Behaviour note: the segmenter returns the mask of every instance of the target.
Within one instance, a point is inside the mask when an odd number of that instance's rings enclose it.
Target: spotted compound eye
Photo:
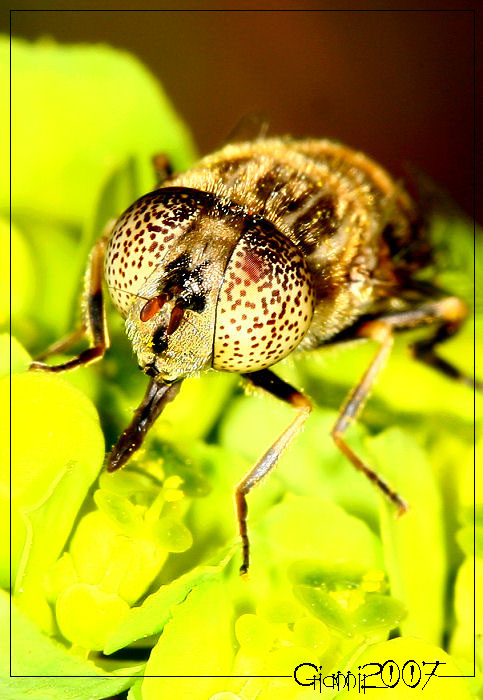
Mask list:
[[[214,369],[237,372],[250,372],[268,367],[289,354],[300,342],[310,326],[313,314],[314,300],[310,275],[303,258],[298,249],[288,238],[275,230],[253,227],[242,237],[235,248],[228,264],[218,298],[213,363]]]
[[[114,304],[124,318],[128,315],[132,304],[148,280],[162,281],[159,271],[171,254],[185,230],[193,227],[203,208],[206,204],[207,194],[185,188],[161,188],[138,199],[119,219],[111,234],[105,256],[105,278]],[[142,321],[150,320],[160,309],[164,303],[161,295],[147,302],[142,311]]]

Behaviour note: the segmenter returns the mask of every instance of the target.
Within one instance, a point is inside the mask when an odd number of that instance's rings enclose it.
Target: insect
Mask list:
[[[183,380],[206,369],[240,373],[247,381],[293,406],[296,417],[236,487],[235,500],[243,553],[241,573],[248,570],[247,494],[272,468],[309,416],[312,404],[306,396],[273,373],[270,367],[296,349],[311,349],[360,338],[374,340],[377,348],[369,367],[344,402],[331,434],[337,446],[354,466],[374,482],[401,513],[408,508],[402,497],[349,447],[344,436],[349,425],[359,415],[373,383],[390,352],[395,331],[428,326],[428,336],[411,347],[416,358],[472,387],[475,382],[436,354],[435,347],[458,331],[468,311],[461,300],[417,279],[417,273],[431,264],[432,255],[425,226],[408,194],[382,168],[365,155],[331,140],[295,140],[288,138],[262,138],[228,145],[204,158],[184,174],[173,175],[167,162],[158,157],[159,186],[127,209],[93,247],[86,274],[83,327],[50,348],[46,354],[66,349],[83,334],[89,338],[90,346],[65,363],[53,367],[36,360],[30,368],[53,372],[66,371],[101,359],[109,346],[103,291],[104,277],[113,303],[122,316],[141,370],[150,377],[147,391],[132,420],[108,456],[106,469],[113,471],[123,466],[140,446],[146,434],[167,403],[175,398]]]

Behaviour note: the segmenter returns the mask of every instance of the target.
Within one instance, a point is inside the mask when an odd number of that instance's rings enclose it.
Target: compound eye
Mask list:
[[[228,264],[218,298],[213,363],[214,369],[237,372],[250,372],[268,367],[289,354],[300,342],[309,328],[313,316],[314,300],[311,276],[303,257],[294,243],[274,229],[267,230],[253,227],[239,241]]]

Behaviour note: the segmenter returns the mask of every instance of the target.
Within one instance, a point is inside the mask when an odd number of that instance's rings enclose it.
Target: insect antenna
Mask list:
[[[147,301],[151,300],[149,298],[142,295],[140,295],[128,290],[123,290],[123,289],[113,285],[108,284],[108,289],[118,291]]]

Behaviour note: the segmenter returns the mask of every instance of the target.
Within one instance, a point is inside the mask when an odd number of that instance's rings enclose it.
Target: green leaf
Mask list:
[[[88,661],[84,661],[67,652],[65,648],[42,634],[32,622],[12,605],[12,677],[9,677],[9,654],[8,637],[5,633],[0,636],[0,695],[3,700],[17,700],[21,697],[28,697],[37,700],[95,700],[118,694],[131,686],[134,679],[125,676],[138,676],[143,668],[138,666],[123,669],[119,675],[106,675],[104,671]],[[8,629],[9,621],[9,599],[7,594],[0,592],[0,618],[4,630]]]
[[[39,620],[44,629],[49,627],[50,612],[43,601],[43,576],[61,553],[84,498],[101,467],[104,457],[104,441],[94,406],[83,394],[59,377],[37,371],[13,375],[12,380],[12,542],[13,575],[18,572],[15,588],[21,605]],[[8,571],[8,551],[7,540],[3,538],[2,571]],[[4,377],[0,382],[0,389],[4,396],[8,396],[8,381]],[[4,434],[1,439],[4,452],[9,442]],[[2,424],[6,428],[8,422],[4,420]],[[7,463],[6,455],[1,455]]]
[[[12,121],[16,126],[13,135],[12,150],[15,154],[12,187],[12,204],[14,211],[27,210],[32,213],[82,225],[93,209],[101,184],[112,171],[130,156],[136,154],[145,161],[145,174],[154,153],[165,151],[181,170],[193,159],[194,152],[189,135],[171,106],[161,87],[140,61],[131,55],[104,45],[61,45],[46,39],[32,43],[14,38],[12,42]],[[3,66],[8,66],[8,39],[3,38],[0,45]],[[7,209],[8,203],[4,198],[0,205]],[[149,187],[145,181],[141,184],[146,191]],[[33,106],[36,119],[31,119]],[[2,187],[1,192],[8,192],[8,187]]]
[[[0,218],[0,250],[5,251],[0,260],[0,327],[7,327],[10,315],[13,324],[17,324],[21,317],[25,314],[29,314],[34,305],[35,297],[35,270],[33,257],[23,233],[14,223],[10,226],[7,219]],[[10,248],[12,267],[12,274],[11,279],[9,267],[10,260],[7,252]],[[10,290],[14,290],[14,294],[10,294]]]
[[[406,616],[407,612],[405,606],[397,600],[386,595],[380,595],[375,593],[367,595],[364,603],[354,611],[351,617],[351,621],[354,628],[360,633],[368,635],[377,631],[387,631],[395,628]]]
[[[142,695],[142,680],[139,680],[134,683],[129,690],[127,700],[143,700]]]
[[[330,590],[353,589],[360,586],[367,569],[358,564],[350,563],[335,564],[331,562],[326,564],[310,560],[300,560],[290,567],[290,577],[295,583],[308,586],[324,588]],[[384,572],[376,572],[379,574],[378,579],[378,591],[384,584]]]
[[[132,608],[122,623],[107,639],[104,651],[108,655],[133,642],[161,632],[173,613],[172,608],[184,600],[190,591],[207,581],[218,578],[222,569],[222,565],[199,567],[169,584],[162,586],[145,600],[141,606]]]
[[[101,511],[91,511],[80,520],[73,535],[69,549],[79,582],[95,585],[104,591],[117,594],[128,603],[132,605],[144,594],[155,578],[167,557],[167,551],[160,548],[154,540],[150,539],[146,531],[146,537],[140,535],[136,526],[131,534],[126,533]]]
[[[457,541],[461,549],[462,549],[466,556],[472,556],[474,551],[477,557],[483,558],[483,527],[479,526],[473,527],[471,524],[459,530],[456,536]]]
[[[312,615],[325,623],[330,628],[334,628],[337,632],[350,636],[352,633],[352,627],[350,617],[332,597],[328,592],[311,586],[295,585],[294,592],[297,598],[307,609]]]
[[[0,335],[0,377],[8,375],[11,370],[12,374],[19,373],[27,370],[32,360],[29,354],[19,342],[16,338],[11,337],[6,333]],[[10,348],[11,350],[11,369],[10,364]]]
[[[404,700],[421,695],[426,700],[469,700],[472,696],[466,679],[462,677],[463,673],[452,658],[441,648],[413,637],[400,637],[389,641],[371,645],[357,658],[351,669],[357,682],[358,677],[367,688],[360,690],[375,700],[385,700],[389,697],[396,700]],[[345,689],[337,695],[338,700],[351,695],[355,696],[359,694],[358,685],[350,693]],[[385,666],[381,676],[378,664],[382,665],[387,661],[392,662],[392,670],[390,663]],[[417,685],[414,689],[409,688],[408,683]],[[416,684],[420,671],[422,679]],[[436,660],[441,663],[435,670]],[[435,676],[429,677],[434,669]],[[411,677],[411,665],[413,665],[413,673]],[[392,683],[394,687],[388,688]]]
[[[24,338],[35,348],[35,352],[44,351],[46,336],[39,333],[39,326],[50,331],[47,344],[59,339],[75,328],[79,318],[80,300],[77,295],[83,275],[79,276],[79,272],[75,264],[79,253],[79,244],[72,230],[66,225],[56,224],[50,221],[39,220],[33,217],[20,222],[30,254],[36,260],[31,280],[35,290],[35,301],[24,313],[23,318],[28,319],[30,326],[25,332],[14,320],[14,332]],[[23,275],[19,260],[13,259],[13,276]],[[72,314],[74,299],[77,307],[75,315]],[[69,261],[69,264],[58,265],[60,260]],[[86,260],[82,260],[82,267],[85,268]],[[42,343],[39,347],[39,338]],[[44,243],[48,240],[48,246]]]
[[[142,690],[143,700],[157,700],[163,697],[189,697],[194,700],[204,700],[226,684],[225,679],[209,678],[157,678],[149,676],[186,675],[230,675],[235,651],[232,633],[233,619],[233,611],[229,593],[223,582],[212,579],[203,583],[190,593],[185,602],[175,608],[172,618],[167,624],[162,635],[153,650],[147,665]]]
[[[259,523],[258,528],[277,556],[278,561],[294,562],[294,560],[311,558],[326,562],[336,563],[343,562],[357,564],[362,561],[367,568],[379,568],[381,563],[381,552],[378,540],[363,522],[347,514],[335,504],[316,497],[298,497],[288,493],[283,502],[273,507]]]
[[[74,645],[89,650],[102,650],[106,640],[111,630],[119,626],[128,613],[130,607],[120,596],[115,593],[103,591],[100,587],[83,583],[77,583],[63,590],[57,600],[56,607],[56,620],[62,635]]]
[[[481,596],[483,588],[483,559],[479,558],[467,557],[458,569],[454,591],[454,602],[456,625],[451,640],[450,649],[452,654],[473,664],[473,654],[475,642],[483,637],[483,606]],[[474,629],[476,633],[476,641],[474,635]],[[481,669],[483,673],[483,664]]]
[[[400,624],[404,634],[418,636],[429,642],[440,643],[445,621],[444,610],[446,570],[446,558],[441,497],[426,455],[413,439],[402,430],[393,428],[368,441],[373,466],[410,504],[410,511],[401,518],[396,518],[394,506],[381,495],[381,521],[382,539],[392,595],[402,601],[408,609],[408,617]]]
[[[323,621],[328,627],[348,636],[358,635],[368,637],[378,632],[394,629],[404,617],[406,613],[404,606],[398,601],[383,593],[387,587],[383,571],[371,570],[365,571],[359,566],[343,564],[322,564],[315,561],[299,561],[290,568],[290,577],[295,582],[294,593],[312,615]]]

